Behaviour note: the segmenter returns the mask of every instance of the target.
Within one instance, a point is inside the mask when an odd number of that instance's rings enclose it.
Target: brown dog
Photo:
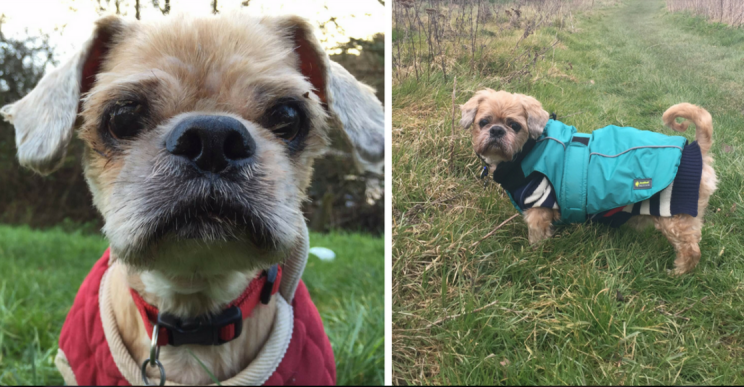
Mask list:
[[[313,159],[325,151],[329,129],[342,129],[354,145],[358,161],[379,171],[384,148],[382,107],[372,91],[338,65],[329,61],[308,23],[297,17],[256,18],[237,15],[202,18],[174,17],[155,23],[130,22],[113,16],[98,20],[93,36],[74,57],[46,77],[22,100],[2,108],[2,115],[15,126],[19,163],[44,175],[57,169],[75,130],[86,145],[83,164],[94,202],[106,222],[103,230],[111,245],[111,266],[101,280],[101,320],[116,366],[128,383],[140,383],[139,367],[151,354],[151,339],[129,289],[163,313],[185,320],[199,316],[216,315],[246,290],[251,282],[272,265],[282,263],[284,272],[279,293],[266,305],[258,305],[243,322],[241,335],[222,345],[167,345],[158,356],[170,383],[205,384],[212,380],[199,361],[219,380],[240,384],[265,382],[285,354],[292,332],[292,304],[307,255],[307,231],[301,208],[311,178]],[[68,385],[81,382],[72,371],[62,350],[56,360]],[[157,380],[158,367],[148,367],[148,376]]]
[[[549,120],[549,115],[535,98],[524,95],[486,89],[478,92],[466,103],[461,106],[462,118],[460,123],[463,128],[472,127],[471,132],[474,151],[484,162],[491,172],[499,171],[499,167],[517,158],[528,140],[538,140]],[[666,236],[675,248],[677,255],[674,272],[678,274],[685,273],[693,269],[697,264],[701,255],[698,243],[701,238],[702,219],[710,196],[716,189],[717,179],[712,166],[713,159],[708,153],[712,143],[712,120],[710,114],[702,108],[685,103],[670,107],[663,115],[663,120],[666,125],[681,133],[687,129],[688,122],[677,123],[676,118],[681,117],[693,122],[696,127],[696,140],[702,156],[702,174],[699,185],[699,195],[697,203],[697,216],[693,217],[687,214],[677,214],[670,216],[636,215],[629,219],[629,224],[638,227],[648,226],[652,222]],[[557,203],[551,207],[536,206],[523,209],[524,218],[529,230],[529,243],[537,243],[553,236],[553,223],[562,217]],[[550,195],[552,187],[548,187],[548,180],[541,189],[546,195]]]

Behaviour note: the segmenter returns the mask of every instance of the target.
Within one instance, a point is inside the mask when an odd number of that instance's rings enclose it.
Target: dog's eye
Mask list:
[[[512,122],[508,125],[516,132],[519,132],[521,129],[522,128],[520,124],[516,122]]]
[[[137,102],[131,101],[117,101],[109,113],[106,124],[109,132],[114,138],[121,140],[131,139],[141,132],[143,126],[142,119],[143,105]]]
[[[264,117],[263,124],[277,136],[289,142],[298,137],[302,130],[304,125],[304,117],[300,108],[294,102],[284,102],[276,105],[268,111]]]
[[[489,120],[485,118],[479,121],[479,126],[482,128],[489,124]]]

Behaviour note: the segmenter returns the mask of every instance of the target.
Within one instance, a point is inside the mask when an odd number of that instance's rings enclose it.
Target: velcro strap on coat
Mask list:
[[[588,134],[576,133],[566,147],[564,168],[562,181],[561,192],[562,203],[559,203],[561,214],[561,221],[565,223],[583,223],[586,219],[586,207],[587,175],[590,153],[588,145],[592,136]]]

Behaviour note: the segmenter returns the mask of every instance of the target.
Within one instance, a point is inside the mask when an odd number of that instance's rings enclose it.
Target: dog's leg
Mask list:
[[[701,239],[702,219],[685,214],[679,214],[672,217],[654,217],[656,226],[672,244],[676,250],[675,268],[673,272],[676,275],[683,274],[688,272],[695,268],[699,261],[701,254],[698,244]]]
[[[655,226],[665,235],[675,248],[676,256],[674,274],[684,274],[695,268],[699,261],[701,254],[698,244],[701,239],[703,219],[710,197],[717,187],[717,177],[711,165],[714,161],[710,155],[703,155],[703,167],[699,194],[697,218],[686,214],[681,214],[668,218],[654,217]]]
[[[530,244],[536,244],[551,237],[554,231],[552,226],[552,222],[560,217],[560,213],[557,211],[549,208],[539,207],[534,207],[524,211],[524,219],[529,229],[529,238]]]

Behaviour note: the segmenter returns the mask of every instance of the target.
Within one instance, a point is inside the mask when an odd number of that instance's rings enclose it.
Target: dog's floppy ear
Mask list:
[[[474,96],[464,104],[460,106],[461,112],[461,116],[460,125],[463,129],[467,129],[473,124],[477,110],[478,106],[482,100],[482,97],[479,98],[477,94]]]
[[[294,51],[298,55],[300,70],[313,86],[317,95],[331,117],[334,127],[353,145],[354,155],[357,167],[362,171],[382,174],[384,162],[384,113],[381,103],[376,97],[373,89],[355,79],[348,71],[338,64],[330,60],[315,36],[312,25],[303,18],[295,16],[283,16],[272,18],[266,18],[263,22],[270,25],[292,40]]]
[[[519,94],[515,94],[520,97],[522,105],[528,117],[527,122],[529,134],[533,139],[537,139],[542,133],[549,119],[549,113],[543,109],[541,103],[534,98],[530,96]]]
[[[494,91],[490,89],[485,89],[479,91],[464,104],[459,106],[462,114],[460,122],[460,126],[464,129],[469,128],[473,124],[477,111],[478,107],[485,99],[488,94]]]
[[[331,114],[334,115],[354,149],[357,165],[364,171],[375,173],[379,175],[383,174],[385,141],[384,136],[384,113],[382,105],[375,95],[374,89],[358,81],[344,68],[340,65],[331,61],[330,74],[330,89],[332,97],[331,106]]]
[[[327,106],[329,102],[329,61],[327,55],[321,46],[314,34],[313,29],[309,22],[302,18],[297,16],[281,16],[263,18],[262,22],[277,31],[279,35],[289,40],[295,53],[298,55],[298,66],[300,71],[312,85],[315,93],[323,105]]]
[[[81,95],[89,91],[92,87],[104,57],[109,48],[114,35],[122,30],[122,21],[118,17],[110,16],[97,21],[93,34],[83,45],[82,49],[61,66],[46,74],[31,92],[19,101],[2,107],[0,111],[4,119],[14,125],[16,134],[17,155],[21,165],[44,175],[51,173],[60,166],[72,137],[76,119],[79,109]]]

